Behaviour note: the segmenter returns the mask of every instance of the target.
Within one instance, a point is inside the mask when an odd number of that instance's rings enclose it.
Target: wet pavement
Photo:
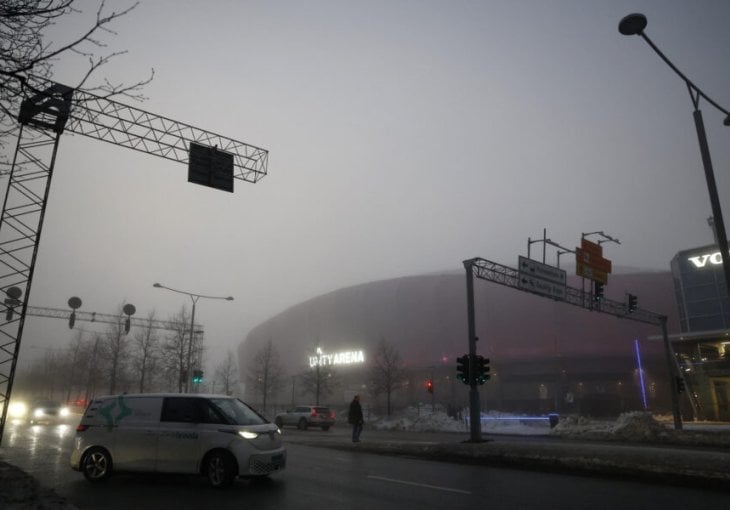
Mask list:
[[[499,467],[579,474],[590,476],[626,478],[652,483],[673,484],[695,487],[707,487],[730,492],[730,448],[725,442],[726,434],[720,440],[688,445],[686,441],[637,443],[542,436],[512,436],[492,434],[483,435],[484,442],[468,442],[469,434],[365,430],[360,443],[351,443],[347,427],[337,427],[326,432],[315,430],[302,431],[285,429],[283,438],[287,443],[327,448]],[[0,507],[4,510],[72,510],[76,508],[54,493],[51,487],[44,487],[32,476],[19,467],[7,462],[4,453],[8,448],[8,439],[4,438],[0,454]],[[68,469],[65,446],[43,453],[44,457],[64,456],[64,462],[58,461],[59,469]],[[29,463],[27,468],[31,472],[42,464]],[[29,447],[18,443],[14,448]]]

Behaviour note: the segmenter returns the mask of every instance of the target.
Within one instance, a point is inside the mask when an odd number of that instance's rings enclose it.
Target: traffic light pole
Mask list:
[[[676,373],[680,376],[676,361],[676,357],[668,337],[667,324],[667,319],[665,315],[661,320],[661,326],[666,358],[668,366],[668,370],[672,399],[672,407],[675,431],[683,429],[679,403],[679,390],[676,376],[672,378],[672,374]]]
[[[469,392],[470,410],[470,442],[482,442],[481,429],[481,413],[479,397],[475,375],[476,365],[476,344],[474,290],[473,260],[467,260],[463,262],[466,272],[467,296],[468,332],[469,356],[469,384],[470,388]]]

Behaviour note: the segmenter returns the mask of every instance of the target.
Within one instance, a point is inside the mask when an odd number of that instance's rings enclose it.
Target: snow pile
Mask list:
[[[555,435],[575,438],[616,439],[626,441],[648,441],[665,440],[669,438],[670,432],[665,426],[654,418],[651,413],[636,411],[621,414],[615,421],[597,421],[577,416],[563,417],[551,433]]]
[[[466,430],[465,425],[462,421],[458,421],[443,412],[433,412],[425,413],[422,411],[416,415],[412,412],[406,411],[406,413],[396,416],[392,416],[388,418],[377,418],[367,423],[373,428],[377,430],[391,430],[404,431],[427,432],[462,432]]]
[[[551,429],[549,416],[522,416],[491,411],[481,415],[481,431],[486,434],[525,435],[552,435],[569,439],[654,443],[670,443],[691,446],[714,446],[730,448],[730,425],[718,426],[714,429],[691,422],[686,423],[684,430],[677,431],[673,429],[671,420],[642,411],[629,412],[622,414],[615,420],[598,420],[575,415],[560,416],[556,425]],[[435,411],[411,408],[387,418],[370,415],[366,422],[368,428],[387,431],[438,432],[469,433],[469,417],[468,408],[461,411],[459,420],[439,409]]]
[[[380,418],[372,416],[368,421],[368,425],[376,430],[408,431],[421,432],[456,432],[461,433],[469,431],[469,424],[468,409],[463,411],[460,419],[455,418],[440,410],[431,412],[412,408],[387,418]],[[482,415],[481,430],[486,433],[526,435],[544,435],[549,433],[549,417],[517,416],[493,411]]]

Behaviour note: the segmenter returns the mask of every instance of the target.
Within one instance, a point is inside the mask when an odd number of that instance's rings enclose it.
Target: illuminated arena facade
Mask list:
[[[371,409],[383,411],[386,396],[375,397],[368,391],[372,356],[382,337],[396,347],[404,363],[408,382],[393,394],[394,407],[439,405],[448,410],[468,406],[468,387],[456,379],[456,358],[468,351],[465,274],[453,273],[398,278],[343,288],[296,305],[254,328],[239,347],[238,356],[243,382],[256,354],[270,339],[278,352],[285,382],[277,393],[269,398],[269,410],[314,402],[314,394],[303,394],[298,379],[304,372],[329,363],[336,370],[338,384],[333,392],[320,398],[320,402],[343,410],[354,394],[360,394]],[[577,413],[596,416],[611,416],[625,411],[645,409],[660,413],[671,413],[671,399],[667,360],[658,327],[587,310],[478,279],[475,284],[477,352],[491,360],[491,380],[479,387],[482,410],[524,413]],[[622,301],[628,292],[638,297],[638,306],[667,316],[669,332],[680,331],[672,273],[623,270],[611,275],[605,291],[606,298]],[[245,397],[249,402],[260,405],[261,396],[248,387]],[[568,285],[580,289],[584,280],[569,276]],[[433,381],[434,394],[427,393],[426,380]]]

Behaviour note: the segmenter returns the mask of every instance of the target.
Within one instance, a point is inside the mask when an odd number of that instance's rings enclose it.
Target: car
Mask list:
[[[95,397],[88,405],[76,429],[76,437],[70,459],[71,468],[82,473],[90,483],[105,481],[113,472],[148,472],[204,475],[212,487],[221,488],[231,485],[237,477],[260,478],[283,470],[286,465],[286,450],[281,440],[281,430],[253,408],[237,398],[224,395],[162,393],[158,394],[130,394]]]
[[[70,415],[70,411],[69,407],[59,402],[50,400],[40,400],[33,403],[29,409],[28,416],[28,420],[30,424],[41,424],[62,423],[66,421]]]
[[[277,414],[275,418],[275,422],[278,427],[282,428],[286,425],[295,426],[301,430],[305,430],[310,426],[319,427],[324,431],[326,431],[335,424],[336,417],[336,413],[328,407],[313,405],[297,406],[282,413]]]

